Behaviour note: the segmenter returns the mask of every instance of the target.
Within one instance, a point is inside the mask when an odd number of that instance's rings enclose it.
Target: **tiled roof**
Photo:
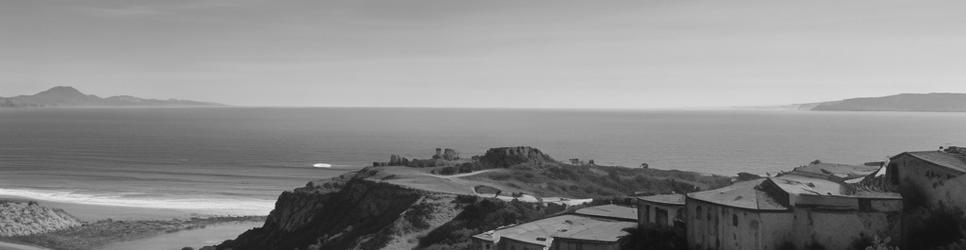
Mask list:
[[[584,208],[576,210],[575,213],[584,215],[595,216],[624,220],[637,221],[637,209],[635,208],[616,205],[609,204],[611,205],[604,205]]]
[[[620,221],[584,216],[568,214],[559,216],[551,217],[527,223],[501,228],[488,232],[474,236],[476,238],[491,241],[498,241],[502,238],[507,238],[528,243],[546,246],[550,246],[554,237],[601,241],[616,242],[621,237],[627,234],[623,229],[636,226],[635,222]]]
[[[685,195],[681,194],[664,194],[660,195],[643,196],[637,197],[638,199],[650,202],[663,204],[674,205],[685,205]]]
[[[726,206],[756,210],[769,211],[783,211],[789,209],[773,197],[769,196],[766,192],[758,189],[757,186],[768,179],[762,178],[759,179],[734,183],[733,185],[717,189],[706,191],[690,193],[686,196],[689,198]]]
[[[925,161],[941,166],[952,169],[958,171],[966,173],[966,155],[956,153],[952,153],[937,151],[920,151],[918,152],[907,152],[899,155],[907,154]]]

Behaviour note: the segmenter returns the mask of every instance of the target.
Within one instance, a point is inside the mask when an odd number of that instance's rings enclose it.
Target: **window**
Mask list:
[[[737,214],[734,214],[733,216],[732,214],[733,226],[737,227],[738,225],[738,218]]]
[[[650,205],[645,205],[644,216],[644,222],[648,222],[649,223],[654,221],[651,219],[650,210]]]
[[[668,211],[664,209],[655,207],[655,223],[658,225],[663,226],[667,226],[669,225],[668,220]]]
[[[887,168],[887,174],[890,178],[892,184],[897,185],[899,184],[899,169],[896,163],[889,163],[888,167]]]
[[[859,210],[862,211],[872,211],[871,199],[860,199],[858,200],[859,204]]]
[[[702,208],[699,204],[696,208],[695,213],[695,217],[694,217],[696,221],[699,220],[700,220],[700,216],[702,213]]]

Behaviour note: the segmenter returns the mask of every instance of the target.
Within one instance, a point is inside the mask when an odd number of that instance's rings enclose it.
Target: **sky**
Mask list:
[[[300,1],[238,0],[93,0],[85,1],[5,0],[0,3],[0,96],[31,94],[57,85],[68,85],[99,96],[126,95],[153,98],[178,98],[248,106],[327,106],[565,108],[639,109],[776,105],[906,93],[966,92],[966,1],[828,0],[800,1],[774,0],[740,0],[718,1],[686,0],[590,1],[544,0],[322,0]]]

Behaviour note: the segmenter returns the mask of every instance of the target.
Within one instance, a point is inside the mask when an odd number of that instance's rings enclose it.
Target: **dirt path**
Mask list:
[[[474,171],[476,172],[465,173],[453,175],[439,175],[428,173],[421,173],[424,175],[436,177],[440,178],[444,178],[448,179],[466,177],[481,174],[489,172],[498,171],[502,169],[484,169],[486,170]]]

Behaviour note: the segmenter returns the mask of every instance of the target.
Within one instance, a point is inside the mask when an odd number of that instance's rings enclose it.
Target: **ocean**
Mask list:
[[[462,109],[374,108],[230,108],[0,109],[0,195],[26,197],[54,202],[188,210],[221,215],[264,215],[270,211],[278,194],[313,180],[327,178],[386,159],[392,153],[421,158],[429,157],[437,147],[455,148],[468,157],[492,147],[526,145],[537,147],[559,160],[578,158],[603,164],[635,167],[647,162],[651,168],[688,170],[727,175],[745,172],[764,174],[787,170],[817,159],[827,162],[856,163],[881,160],[904,151],[932,150],[945,145],[966,145],[966,113],[836,112],[765,110],[675,110],[627,111]],[[316,163],[332,164],[333,168],[313,168]]]

